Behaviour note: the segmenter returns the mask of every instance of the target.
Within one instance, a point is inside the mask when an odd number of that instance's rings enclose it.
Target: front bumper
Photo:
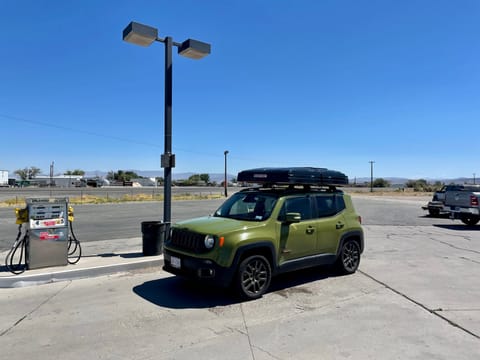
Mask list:
[[[164,249],[164,263],[163,270],[176,275],[191,279],[203,281],[217,286],[228,287],[231,283],[235,272],[235,268],[226,268],[217,264],[212,260],[193,257],[184,255],[170,250]],[[175,261],[171,261],[173,257]]]

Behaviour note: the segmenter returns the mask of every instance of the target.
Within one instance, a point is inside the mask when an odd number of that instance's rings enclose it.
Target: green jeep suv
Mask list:
[[[205,281],[226,287],[232,286],[243,299],[253,299],[261,297],[269,287],[272,276],[289,271],[321,265],[335,264],[342,274],[352,274],[357,270],[364,247],[364,239],[360,216],[356,214],[350,196],[336,188],[335,184],[349,182],[342,173],[320,168],[267,168],[249,170],[239,173],[238,181],[256,182],[259,186],[244,189],[234,194],[225,201],[215,213],[209,216],[180,222],[172,226],[170,235],[164,245],[164,270],[177,275]],[[331,173],[343,175],[343,178],[329,177]]]

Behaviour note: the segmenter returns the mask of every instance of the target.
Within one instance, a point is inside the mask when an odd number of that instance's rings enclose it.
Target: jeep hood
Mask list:
[[[237,231],[244,231],[265,226],[265,222],[259,222],[239,220],[221,217],[208,216],[182,221],[173,225],[177,228],[187,229],[201,234],[224,235]]]

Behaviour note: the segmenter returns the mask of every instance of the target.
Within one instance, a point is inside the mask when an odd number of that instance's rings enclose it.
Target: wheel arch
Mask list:
[[[233,265],[234,268],[237,269],[241,262],[246,258],[253,255],[260,255],[265,257],[270,264],[271,269],[273,274],[275,273],[276,265],[275,249],[272,243],[267,241],[263,241],[252,244],[245,245],[238,248],[235,255]]]
[[[363,253],[364,249],[364,236],[363,231],[359,230],[354,230],[356,231],[351,231],[346,233],[342,235],[337,251],[336,255],[337,259],[340,254],[343,247],[344,243],[351,240],[355,241],[359,244],[360,248],[360,253]]]

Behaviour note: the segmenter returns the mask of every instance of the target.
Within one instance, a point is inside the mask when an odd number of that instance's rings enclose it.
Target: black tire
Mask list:
[[[242,299],[251,300],[259,298],[268,290],[271,280],[271,267],[269,262],[264,256],[258,255],[254,255],[244,259],[240,264],[235,279],[235,287],[238,294]]]
[[[464,215],[461,217],[461,221],[465,224],[469,226],[471,226],[475,225],[479,222],[480,218],[480,217],[472,215]]]
[[[354,240],[346,240],[343,244],[341,251],[337,260],[337,267],[340,273],[346,275],[355,273],[360,263],[360,255],[361,251],[358,242]]]
[[[440,212],[440,210],[438,209],[429,209],[429,212],[430,216],[434,217],[439,216]]]

